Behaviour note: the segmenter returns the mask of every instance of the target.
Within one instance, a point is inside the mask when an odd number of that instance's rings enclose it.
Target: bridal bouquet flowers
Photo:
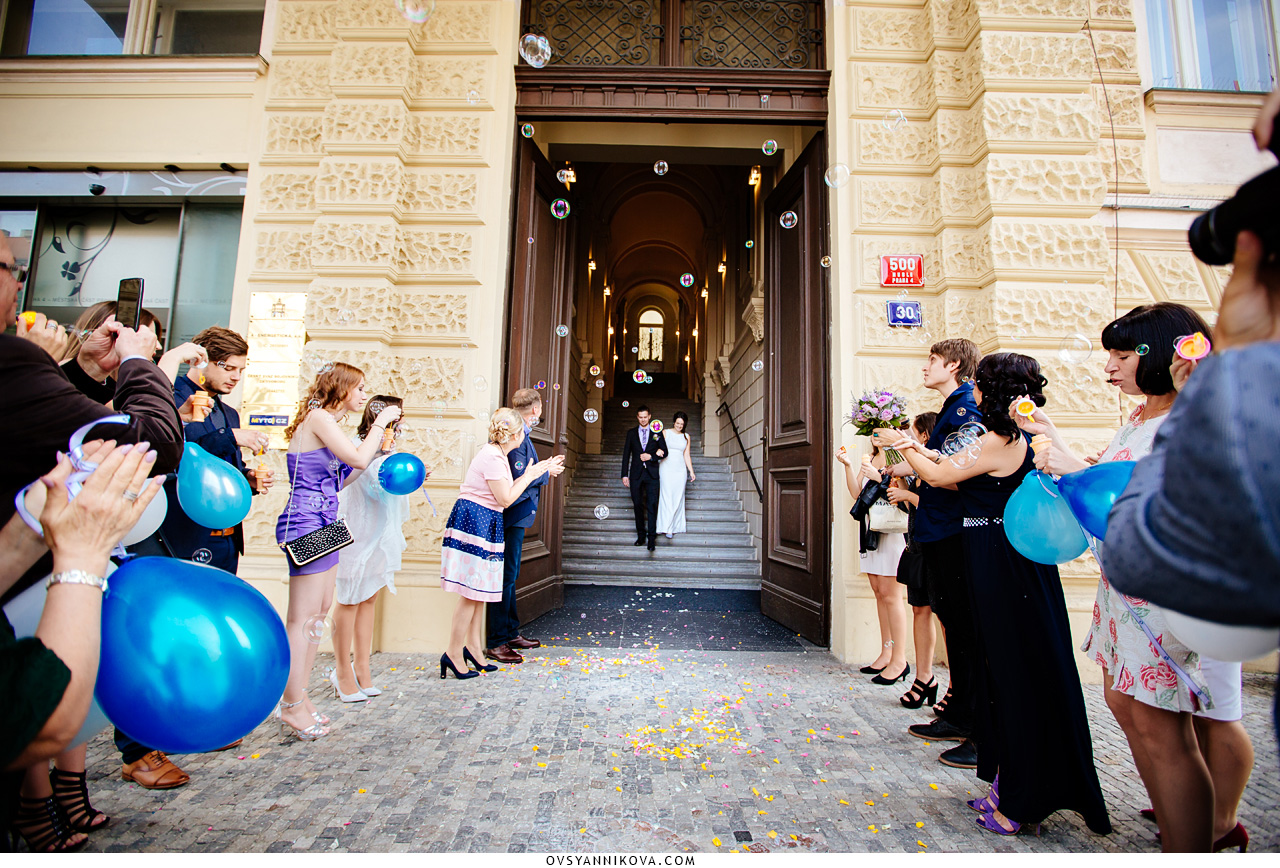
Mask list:
[[[862,436],[871,436],[876,428],[903,428],[908,422],[906,399],[886,390],[871,390],[853,399],[849,418],[857,433]],[[896,450],[886,449],[886,460],[891,464],[899,463],[904,460]]]

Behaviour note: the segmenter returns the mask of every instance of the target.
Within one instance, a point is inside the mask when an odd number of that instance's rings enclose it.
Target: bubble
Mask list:
[[[337,320],[339,324],[347,324],[355,320],[356,315],[354,311],[350,309],[343,308],[338,311]]]
[[[476,391],[481,392],[486,391],[488,384],[486,378],[478,375],[473,380],[473,386]]]
[[[539,380],[536,385],[534,389],[541,390],[546,389],[546,384],[545,380]]]
[[[904,300],[909,297],[909,293],[907,289],[904,288],[899,290],[897,294],[897,298]]]
[[[584,421],[589,424],[594,423],[599,420],[599,415],[598,411],[592,408],[589,408],[584,411],[583,415]]]
[[[1087,361],[1093,352],[1093,345],[1089,338],[1079,333],[1073,333],[1064,338],[1059,345],[1058,353],[1060,360],[1067,364],[1081,364]]]
[[[904,112],[899,109],[894,109],[885,113],[881,121],[884,128],[891,132],[895,132],[899,130],[907,124],[908,120]]]
[[[693,285],[695,278],[691,273],[687,273],[681,274],[680,281],[681,285],[687,288]]]
[[[594,512],[595,517],[599,520],[604,520],[609,517],[610,511],[607,505],[600,504],[595,507]]]
[[[468,94],[467,100],[470,105],[477,105],[480,101],[480,95],[477,90],[471,89]]]
[[[485,566],[488,572],[492,573],[501,572],[504,568],[504,556],[496,555],[491,555],[486,558]]]
[[[597,379],[595,382],[595,386],[600,389],[603,389],[605,386],[605,381],[602,379]]]
[[[1149,345],[1145,344],[1139,344],[1135,349],[1136,354],[1139,356],[1143,356],[1147,355],[1150,351]]]
[[[335,473],[339,472],[342,465],[341,461],[335,458],[329,461],[327,466],[330,472]]]
[[[1028,333],[1026,328],[1021,326],[1016,326],[1012,331],[1012,336],[1016,338],[1022,338],[1026,337]]]
[[[1081,377],[1077,384],[1078,388],[1082,389],[1086,389],[1091,387],[1093,383],[1093,378],[1086,374],[1081,376]]]
[[[760,97],[760,102],[762,107],[767,107],[769,103],[770,98],[768,94],[762,94]]]
[[[630,351],[634,354],[638,354],[638,346],[633,346]]]
[[[535,68],[542,68],[551,60],[552,50],[546,36],[530,33],[522,37],[519,44],[519,53],[525,61]]]
[[[624,409],[629,407],[629,401],[625,400],[624,400],[621,405]]]
[[[851,172],[848,166],[842,163],[837,163],[828,168],[824,175],[824,181],[826,185],[832,188],[839,188],[847,184],[851,176]]]
[[[514,461],[514,469],[518,472],[523,471],[525,467],[525,462],[521,460]]]
[[[326,505],[326,498],[319,495],[311,495],[307,500],[307,507],[314,512],[320,512]]]
[[[328,361],[323,364],[319,370],[319,374],[323,375],[331,372],[334,370],[335,366],[334,362]]]
[[[326,638],[332,634],[333,620],[324,614],[316,614],[307,619],[304,624],[305,635],[309,643],[318,645],[322,643]]]
[[[555,391],[559,391],[561,387],[559,383],[555,383],[554,385],[553,383],[553,390]]]
[[[748,249],[752,249],[754,246],[754,241],[750,239],[746,241],[744,246]]]
[[[532,138],[535,131],[534,125],[530,123],[524,123],[520,129],[521,135],[526,138]]]
[[[633,373],[632,378],[635,383],[643,383],[646,377],[646,372],[642,369],[636,369]]]
[[[562,338],[568,336],[569,332],[569,328],[566,324],[561,324],[556,326],[555,332],[557,336]]]
[[[317,399],[311,399],[308,403],[308,409],[319,409],[322,403]]]
[[[213,556],[211,550],[204,548],[199,548],[192,553],[191,560],[197,563],[208,564],[211,562]]]
[[[653,379],[652,375],[646,375],[644,382],[646,384],[651,384],[653,383]]]
[[[431,16],[434,11],[436,4],[435,0],[396,0],[397,8],[405,19],[413,23],[420,24],[425,23]]]
[[[535,240],[534,237],[530,236],[527,240],[527,243],[532,244],[533,244]]]
[[[785,229],[794,229],[798,223],[798,217],[794,211],[785,211],[779,218],[780,225]]]
[[[660,176],[665,175],[669,170],[669,166],[667,162],[663,160],[657,160],[653,166],[653,171]]]
[[[556,199],[551,206],[551,212],[554,217],[558,219],[565,219],[570,213],[570,205],[565,199]]]
[[[764,364],[762,360],[757,359],[752,363],[751,367],[753,371],[759,372],[763,370]]]
[[[422,373],[423,368],[422,361],[415,359],[409,363],[407,370],[410,375],[418,375]]]
[[[764,154],[770,156],[776,153],[778,148],[777,143],[775,140],[770,139],[765,141],[762,146],[761,149]]]
[[[650,424],[650,430],[654,433],[661,433],[664,427],[662,422],[658,419],[654,419]]]
[[[407,422],[399,422],[396,426],[396,438],[403,445],[411,445],[416,439],[417,431]]]
[[[557,180],[563,184],[568,182],[570,177],[570,173],[568,169],[561,169],[556,174]]]
[[[830,268],[832,261],[831,257],[828,255],[824,255],[820,260],[821,267],[826,268]]]
[[[589,372],[591,376],[599,376],[602,370],[599,365],[593,365],[589,368]]]

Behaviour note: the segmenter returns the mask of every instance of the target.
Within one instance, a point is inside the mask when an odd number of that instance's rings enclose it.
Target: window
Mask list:
[[[651,309],[643,312],[639,318],[639,346],[638,360],[643,361],[656,361],[661,362],[663,358],[663,335],[664,317],[658,310]]]
[[[1275,84],[1274,29],[1268,0],[1147,0],[1146,8],[1154,87],[1237,91],[1270,92]]]
[[[3,29],[0,51],[4,56],[121,55],[150,54],[193,55],[233,54],[254,55],[259,51],[266,0],[77,0],[9,0],[0,3]]]

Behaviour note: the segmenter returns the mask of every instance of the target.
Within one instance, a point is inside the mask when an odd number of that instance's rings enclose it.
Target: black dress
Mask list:
[[[1033,455],[1029,447],[1020,468],[1009,477],[980,476],[958,484],[965,516],[962,534],[978,641],[977,712],[973,734],[978,753],[978,777],[990,782],[999,773],[999,810],[1014,822],[1036,824],[1058,810],[1072,810],[1082,815],[1089,828],[1099,834],[1110,833],[1111,827],[1094,765],[1088,721],[1075,658],[1065,601],[1057,566],[1034,563],[1017,552],[1006,538],[1002,517],[1009,498],[1033,467]]]

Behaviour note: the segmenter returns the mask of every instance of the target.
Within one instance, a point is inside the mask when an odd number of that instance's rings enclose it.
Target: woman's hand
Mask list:
[[[17,335],[30,341],[43,349],[56,360],[61,360],[71,339],[64,328],[55,321],[47,319],[43,313],[36,313],[33,323],[28,327],[25,316],[19,316],[17,322]]]
[[[40,517],[46,541],[53,553],[56,570],[83,569],[95,575],[105,575],[109,554],[137,522],[162,485],[164,476],[147,481],[157,456],[147,442],[117,446],[114,441],[107,441],[95,449],[86,450],[86,460],[98,463],[73,501],[65,485],[73,470],[69,457],[60,456],[58,466],[40,479],[47,491],[45,504]]]
[[[1199,360],[1189,360],[1176,354],[1170,367],[1170,373],[1175,391],[1181,392],[1185,386],[1190,376],[1199,364]]]
[[[913,506],[918,505],[918,497],[915,493],[904,487],[893,486],[889,489],[886,496],[890,503],[894,505],[905,503]]]
[[[869,461],[863,460],[860,466],[860,474],[865,478],[871,481],[878,483],[882,480],[882,474],[880,470],[876,468]]]
[[[1089,465],[1061,447],[1056,441],[1051,441],[1049,445],[1042,449],[1034,458],[1034,464],[1037,469],[1055,476],[1061,476],[1084,469]]]
[[[1030,417],[1025,416],[1017,411],[1018,405],[1025,401],[1030,401],[1030,396],[1024,395],[1017,398],[1009,405],[1008,412],[1010,417],[1020,429],[1035,435],[1050,433],[1048,432],[1054,426],[1042,407],[1036,407]]]
[[[843,447],[835,454],[838,461],[847,467],[851,467],[853,466],[846,449]]]
[[[389,405],[379,413],[374,422],[374,426],[380,426],[385,430],[388,426],[400,419],[402,412],[402,408],[396,405]]]

